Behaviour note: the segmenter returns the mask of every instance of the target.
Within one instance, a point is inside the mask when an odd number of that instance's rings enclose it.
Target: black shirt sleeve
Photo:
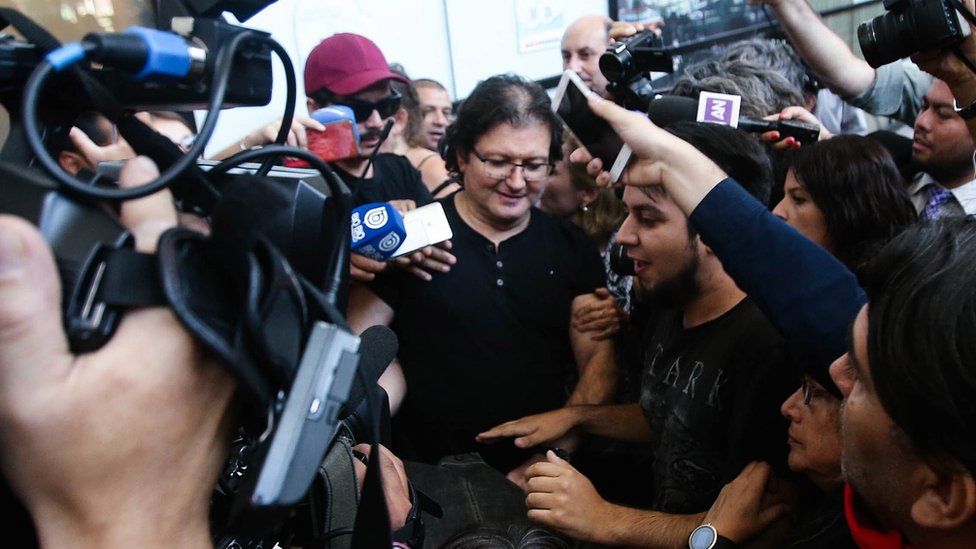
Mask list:
[[[410,164],[409,160],[402,156],[396,155],[389,155],[392,164],[391,171],[395,170],[398,174],[397,180],[400,186],[399,192],[406,198],[413,200],[418,207],[429,204],[434,200],[429,190],[423,182],[420,172]]]
[[[765,333],[759,332],[751,341],[745,342],[737,360],[738,374],[734,382],[735,401],[730,412],[729,441],[730,446],[728,468],[724,475],[726,483],[735,478],[750,461],[765,461],[779,474],[788,475],[789,471],[785,461],[788,453],[787,434],[788,422],[780,413],[781,404],[799,387],[795,371],[787,365],[785,342],[771,329]]]
[[[395,310],[398,308],[403,289],[403,278],[405,271],[393,265],[389,265],[384,271],[378,273],[374,280],[366,284],[367,288],[373,292],[388,305]]]

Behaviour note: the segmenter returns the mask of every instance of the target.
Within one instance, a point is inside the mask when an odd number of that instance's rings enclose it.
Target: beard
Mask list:
[[[700,259],[693,239],[690,260],[681,271],[671,278],[660,282],[649,288],[641,286],[638,290],[638,300],[660,308],[682,308],[700,293],[700,284],[697,277]]]
[[[856,443],[857,436],[843,419],[847,400],[843,399],[841,406],[841,422],[842,440],[841,467],[842,477],[854,490],[863,506],[884,526],[894,528],[903,523],[910,514],[910,510],[906,506],[908,501],[912,500],[905,491],[902,482],[906,474],[905,469],[891,460],[864,459]],[[892,436],[899,436],[894,431]]]

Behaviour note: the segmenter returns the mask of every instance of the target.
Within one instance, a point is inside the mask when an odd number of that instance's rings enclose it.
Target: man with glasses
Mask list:
[[[400,341],[396,371],[408,390],[393,424],[394,452],[406,459],[436,464],[448,455],[445,465],[470,464],[473,452],[518,485],[524,485],[524,471],[530,464],[544,459],[543,450],[511,443],[483,444],[476,435],[502,422],[559,408],[566,404],[600,404],[612,398],[616,369],[611,341],[597,341],[571,327],[571,313],[580,307],[578,298],[605,286],[605,272],[594,245],[580,228],[536,209],[554,163],[562,156],[562,125],[552,112],[549,98],[541,87],[514,75],[501,75],[482,81],[463,103],[444,137],[447,169],[463,181],[463,190],[440,200],[454,233],[452,251],[459,259],[449,273],[438,273],[426,284],[396,271],[382,273],[373,283],[350,290],[350,322],[357,330],[376,324],[390,324]],[[524,520],[523,493],[505,484],[501,490],[474,490],[479,509],[507,509],[504,525]],[[448,508],[453,508],[454,497],[435,472],[413,470],[409,476]],[[553,443],[565,449],[574,443],[571,436]],[[468,505],[472,497],[460,498],[457,507]]]

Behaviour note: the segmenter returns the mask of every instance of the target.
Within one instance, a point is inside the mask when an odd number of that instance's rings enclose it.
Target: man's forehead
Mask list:
[[[935,80],[925,95],[925,100],[932,105],[951,105],[953,101],[953,97],[952,93],[946,84],[939,80]]]
[[[627,206],[632,208],[644,206],[653,206],[659,208],[666,202],[671,200],[668,194],[663,187],[658,185],[637,187],[639,186],[626,185],[624,190],[623,199]]]
[[[423,86],[417,88],[418,99],[423,103],[427,103],[431,104],[438,103],[451,103],[449,94],[446,90],[433,86]]]
[[[598,18],[587,18],[574,23],[565,31],[561,44],[562,50],[567,51],[579,50],[586,48],[598,50],[605,48],[608,39],[606,25]]]
[[[866,361],[867,357],[867,327],[869,310],[866,304],[859,312],[854,321],[850,324],[848,334],[848,349],[852,365],[863,379],[869,376],[869,372]]]
[[[364,89],[345,97],[349,97],[358,99],[371,100],[379,99],[389,95],[391,91],[390,80],[382,80]]]

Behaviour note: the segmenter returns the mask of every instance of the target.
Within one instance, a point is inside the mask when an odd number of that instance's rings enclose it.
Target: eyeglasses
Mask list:
[[[804,405],[809,406],[814,397],[820,397],[825,395],[825,391],[821,388],[817,386],[808,378],[804,377],[802,381],[801,389]]]
[[[317,96],[312,98],[321,105],[342,105],[348,107],[352,110],[357,122],[363,122],[371,116],[374,110],[379,114],[380,118],[385,119],[391,117],[397,112],[401,105],[402,95],[392,88],[390,95],[374,102],[352,97],[344,98],[340,99],[330,95],[324,91]]]
[[[511,176],[515,168],[521,168],[523,179],[528,182],[537,182],[546,178],[551,174],[553,166],[551,162],[537,162],[539,161],[518,163],[506,160],[485,158],[477,150],[472,147],[472,153],[483,163],[485,176],[493,179],[504,180]]]

